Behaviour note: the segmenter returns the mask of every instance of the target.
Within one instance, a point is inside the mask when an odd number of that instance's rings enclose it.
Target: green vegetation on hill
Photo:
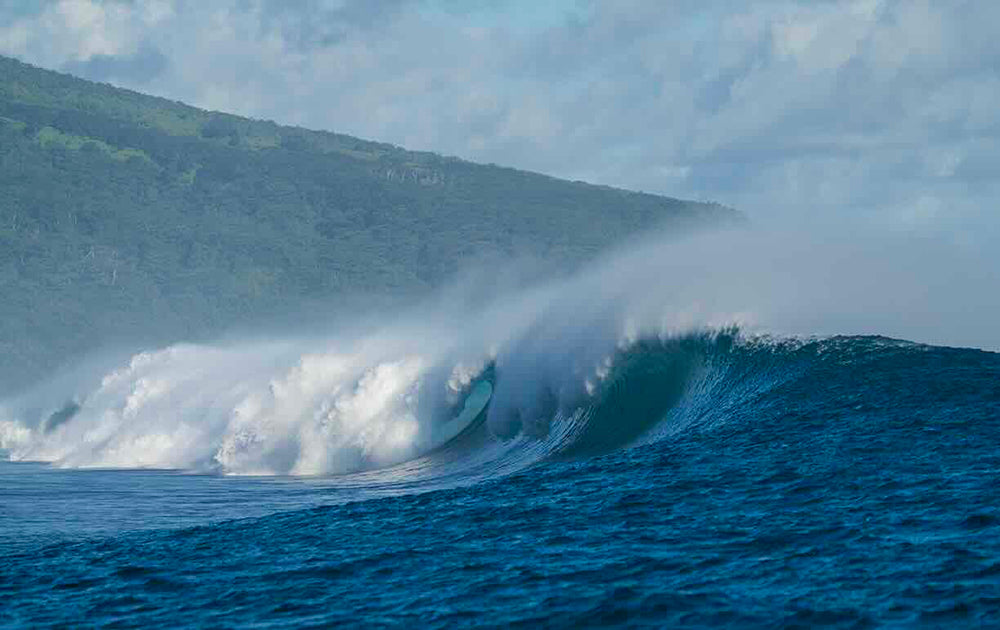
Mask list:
[[[687,225],[706,220],[731,220],[738,215],[728,208],[560,180],[528,172],[473,163],[326,132],[317,132],[210,112],[41,69],[0,56],[0,392],[20,386],[69,357],[120,340],[159,342],[210,337],[232,324],[357,292],[411,291],[441,283],[465,261],[489,255],[535,255],[563,265],[575,264],[630,234],[669,221]]]

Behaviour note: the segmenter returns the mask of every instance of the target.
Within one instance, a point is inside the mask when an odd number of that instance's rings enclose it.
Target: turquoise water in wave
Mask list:
[[[0,627],[25,627],[423,627],[510,626],[531,627],[642,626],[655,627],[999,627],[1000,619],[1000,354],[932,347],[873,337],[847,337],[801,342],[742,342],[720,335],[638,343],[617,355],[602,386],[575,409],[550,409],[551,415],[510,428],[480,422],[443,447],[380,470],[317,477],[229,476],[209,471],[70,469],[32,462],[0,461]],[[494,391],[503,392],[505,373],[498,364]]]

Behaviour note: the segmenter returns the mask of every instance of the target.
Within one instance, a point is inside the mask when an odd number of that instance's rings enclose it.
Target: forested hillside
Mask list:
[[[562,265],[575,264],[625,236],[670,220],[676,226],[737,217],[729,208],[593,186],[495,166],[486,166],[326,132],[317,132],[210,112],[36,68],[0,56],[0,392],[19,387],[65,359],[112,342],[205,339],[236,323],[357,292],[411,291],[440,283],[467,261],[489,255],[535,255]]]

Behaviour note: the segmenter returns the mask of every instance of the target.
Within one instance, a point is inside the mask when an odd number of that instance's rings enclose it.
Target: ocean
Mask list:
[[[549,391],[525,397],[523,367],[498,355],[492,361],[443,374],[396,360],[348,370],[344,360],[299,359],[260,392],[248,390],[246,371],[213,385],[231,395],[195,401],[202,374],[166,393],[166,374],[187,373],[186,355],[228,352],[185,346],[137,356],[124,369],[106,374],[88,395],[35,410],[37,418],[3,424],[7,460],[0,462],[0,627],[484,627],[1000,627],[1000,353],[939,347],[874,336],[790,338],[750,335],[731,329],[642,337],[615,346],[591,379],[567,366],[574,379],[547,379]],[[431,408],[464,424],[437,444],[397,417]],[[426,389],[455,393],[428,407]],[[326,434],[326,451],[313,453],[306,442]],[[297,416],[281,399],[310,402]],[[491,400],[467,401],[479,382]],[[583,381],[581,390],[568,393],[565,383]]]
[[[813,238],[735,232],[682,240],[658,237],[613,252],[570,275],[541,281],[499,268],[462,277],[422,302],[328,316],[318,328],[286,325],[200,344],[185,343],[93,356],[57,371],[28,390],[0,400],[0,627],[242,628],[363,626],[368,627],[1000,627],[1000,356],[998,343],[988,268],[970,274],[927,241]]]

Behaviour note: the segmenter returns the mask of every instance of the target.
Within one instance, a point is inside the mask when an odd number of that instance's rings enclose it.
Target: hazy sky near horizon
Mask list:
[[[42,66],[212,109],[321,129],[574,179],[688,198],[716,200],[743,209],[752,217],[835,224],[845,220],[918,233],[946,233],[958,243],[996,243],[1000,160],[1000,37],[1000,3],[973,1],[818,0],[696,1],[362,0],[106,0],[0,0],[0,53]]]

